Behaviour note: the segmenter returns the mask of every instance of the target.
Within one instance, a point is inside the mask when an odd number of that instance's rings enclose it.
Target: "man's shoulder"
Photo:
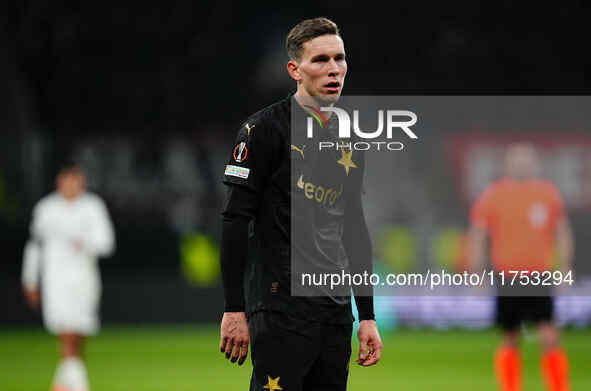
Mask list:
[[[551,199],[556,199],[561,200],[562,196],[560,191],[555,183],[549,180],[545,179],[535,179],[531,184],[532,192],[538,194],[543,194],[547,197]]]
[[[551,180],[540,178],[535,179],[531,180],[531,187],[544,190],[547,191],[558,191],[558,189],[554,182],[550,181]]]
[[[81,195],[81,199],[88,203],[95,204],[103,205],[104,203],[103,199],[97,194],[93,192],[87,191],[86,191]]]
[[[279,127],[283,128],[285,124],[289,124],[290,120],[290,101],[291,97],[287,97],[265,107],[249,116],[246,121],[243,122],[242,127],[246,128],[249,131],[255,127],[264,128],[268,130]]]
[[[483,189],[481,191],[479,197],[481,199],[489,199],[494,195],[498,194],[500,190],[502,190],[505,186],[506,188],[507,183],[502,178],[500,179],[496,179],[492,181],[485,185]]]
[[[37,210],[49,207],[53,204],[59,199],[59,195],[55,192],[52,192],[38,200],[34,207]]]

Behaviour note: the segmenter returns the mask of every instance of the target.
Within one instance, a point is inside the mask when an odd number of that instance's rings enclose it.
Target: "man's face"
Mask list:
[[[85,188],[85,177],[83,173],[77,170],[71,170],[60,173],[57,178],[57,191],[65,198],[69,200],[76,198]]]
[[[304,43],[301,52],[300,58],[297,64],[300,85],[298,89],[305,95],[312,96],[321,101],[329,103],[334,103],[339,100],[344,83],[347,67],[343,40],[337,35],[324,35],[315,38]]]
[[[509,147],[506,155],[505,166],[506,175],[519,180],[529,179],[536,176],[537,174],[539,164],[535,150],[532,146],[524,144],[520,144]]]

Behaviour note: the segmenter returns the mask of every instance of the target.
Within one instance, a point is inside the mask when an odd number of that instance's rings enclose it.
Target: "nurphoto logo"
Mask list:
[[[419,139],[411,127],[417,123],[417,116],[414,112],[406,110],[377,110],[377,117],[378,121],[376,130],[360,129],[359,120],[359,110],[353,110],[353,122],[348,112],[342,108],[334,107],[321,107],[317,109],[311,106],[306,105],[312,117],[307,117],[307,138],[314,138],[314,128],[313,123],[315,119],[321,128],[326,128],[328,123],[326,117],[322,112],[330,112],[336,115],[338,120],[338,134],[340,139],[351,139],[351,128],[355,135],[364,140],[370,140],[372,141],[344,142],[337,143],[325,141],[319,142],[319,149],[330,148],[341,148],[359,150],[367,150],[372,149],[381,150],[382,148],[392,151],[401,151],[404,147],[404,143],[390,140],[394,137],[394,130],[401,130],[409,139]],[[388,141],[377,141],[381,138]]]

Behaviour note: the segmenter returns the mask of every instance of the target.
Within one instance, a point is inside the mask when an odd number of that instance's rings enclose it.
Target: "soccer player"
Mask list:
[[[371,244],[361,204],[361,186],[364,162],[361,152],[340,150],[320,154],[310,145],[305,148],[305,129],[291,129],[292,95],[250,116],[241,127],[224,175],[224,182],[228,187],[227,201],[224,208],[221,250],[221,262],[225,299],[225,310],[221,324],[220,350],[233,362],[242,363],[246,360],[250,337],[252,366],[251,390],[329,391],[346,389],[351,348],[352,316],[350,288],[344,296],[307,297],[292,295],[290,284],[291,272],[290,256],[305,260],[316,267],[329,269],[334,265],[347,265],[351,272],[371,271]],[[335,23],[325,18],[303,20],[289,32],[286,42],[288,56],[287,71],[297,84],[294,108],[300,114],[308,115],[307,109],[333,105],[340,97],[347,70],[343,40]],[[370,366],[379,362],[382,345],[374,318],[372,293],[358,288],[354,292],[360,320],[358,335],[360,346],[356,361],[359,365]],[[298,226],[300,242],[292,244],[291,229],[292,217]],[[336,115],[325,133],[325,137],[333,137]],[[292,211],[291,200],[298,206],[298,211]]]
[[[538,164],[535,150],[531,145],[519,143],[508,147],[505,159],[505,177],[487,187],[474,204],[470,216],[472,228],[470,233],[473,262],[482,268],[484,262],[487,232],[491,238],[491,258],[493,269],[498,272],[511,270],[544,272],[552,269],[555,244],[558,251],[562,273],[570,271],[573,251],[572,233],[559,191],[550,181],[535,178]],[[539,340],[542,349],[541,368],[549,391],[565,391],[569,390],[567,357],[559,342],[559,331],[552,322],[553,304],[550,290],[543,287],[529,286],[516,291],[505,278],[505,287],[498,287],[497,310],[497,320],[503,331],[502,343],[495,353],[494,366],[501,391],[515,391],[521,389],[521,367],[519,351],[519,327],[522,321],[534,321],[537,325]],[[518,297],[512,297],[511,293],[519,293]]]
[[[25,246],[22,279],[25,298],[31,308],[36,309],[41,304],[44,323],[49,332],[58,336],[61,344],[61,359],[57,366],[51,391],[89,391],[89,385],[85,367],[81,356],[84,337],[97,333],[99,326],[98,312],[101,287],[97,258],[110,255],[114,249],[114,235],[112,225],[104,202],[96,195],[85,191],[85,176],[81,168],[72,162],[61,167],[56,179],[56,191],[41,199],[34,208],[29,240]]]

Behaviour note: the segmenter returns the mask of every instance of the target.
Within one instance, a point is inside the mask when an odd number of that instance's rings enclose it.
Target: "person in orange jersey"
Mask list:
[[[554,258],[554,249],[558,251],[561,271],[565,274],[570,271],[574,245],[569,221],[564,209],[562,198],[554,184],[537,177],[538,161],[535,149],[529,144],[522,143],[509,146],[505,159],[505,176],[489,185],[476,200],[470,212],[470,262],[473,267],[483,269],[485,258],[487,233],[490,237],[490,256],[492,267],[498,273],[505,272],[504,286],[499,286],[500,278],[496,283],[498,291],[497,304],[497,322],[503,330],[502,342],[495,353],[494,362],[495,373],[502,391],[521,391],[521,366],[519,350],[519,326],[524,320],[536,323],[540,345],[542,349],[541,369],[548,391],[569,391],[567,357],[559,342],[559,330],[553,322],[553,303],[550,289],[537,283],[524,287],[518,283],[510,284],[512,276],[508,271],[542,272],[552,270]]]

